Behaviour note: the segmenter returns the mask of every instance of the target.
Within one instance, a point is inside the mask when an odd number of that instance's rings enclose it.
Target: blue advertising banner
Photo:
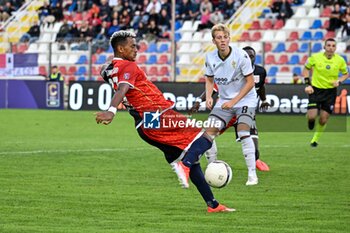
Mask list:
[[[38,55],[37,53],[30,53],[26,54],[3,54],[0,58],[1,62],[0,63],[0,76],[8,76],[6,77],[15,76],[20,76],[37,75],[39,74]]]
[[[61,82],[42,81],[32,80],[0,80],[0,108],[19,108],[42,109],[64,109],[63,94],[63,83]]]

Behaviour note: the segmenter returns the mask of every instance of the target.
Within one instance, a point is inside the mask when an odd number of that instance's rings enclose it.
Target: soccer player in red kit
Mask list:
[[[160,90],[152,83],[147,78],[144,72],[139,68],[135,62],[137,54],[137,47],[134,33],[127,31],[118,31],[111,36],[110,43],[114,51],[113,69],[108,71],[103,78],[111,83],[116,91],[111,101],[109,109],[106,111],[96,113],[96,123],[108,124],[112,122],[117,111],[116,107],[126,98],[129,112],[134,118],[136,123],[136,128],[141,138],[148,143],[162,150],[168,163],[176,161],[180,161],[189,154],[198,160],[190,166],[185,167],[190,170],[189,175],[192,182],[197,188],[208,207],[207,212],[229,212],[234,210],[220,204],[215,198],[209,186],[206,182],[199,163],[200,156],[211,147],[212,141],[210,137],[204,133],[199,128],[189,127],[184,124],[187,120],[185,116],[173,110],[173,102],[165,99]]]

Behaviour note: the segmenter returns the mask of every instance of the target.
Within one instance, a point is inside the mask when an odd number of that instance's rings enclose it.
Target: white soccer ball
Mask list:
[[[208,164],[208,165],[205,171],[205,179],[210,186],[216,188],[220,188],[224,187],[228,184],[229,184],[232,178],[232,170],[230,166],[225,162],[220,160],[216,160]]]

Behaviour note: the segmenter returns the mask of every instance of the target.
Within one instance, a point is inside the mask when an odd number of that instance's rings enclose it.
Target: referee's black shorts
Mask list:
[[[309,97],[309,101],[307,109],[321,109],[331,114],[333,110],[337,95],[337,88],[323,89],[318,88],[313,86],[314,92],[315,93],[310,94]]]

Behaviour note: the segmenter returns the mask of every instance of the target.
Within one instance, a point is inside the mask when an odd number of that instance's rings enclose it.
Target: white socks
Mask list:
[[[251,137],[247,137],[241,140],[242,147],[242,150],[246,163],[248,170],[248,177],[252,177],[256,178],[257,177],[256,170],[255,152],[255,148],[254,143]]]
[[[213,142],[212,147],[205,152],[205,155],[207,159],[208,163],[208,164],[216,160],[217,158],[217,148],[215,140],[213,140]]]

